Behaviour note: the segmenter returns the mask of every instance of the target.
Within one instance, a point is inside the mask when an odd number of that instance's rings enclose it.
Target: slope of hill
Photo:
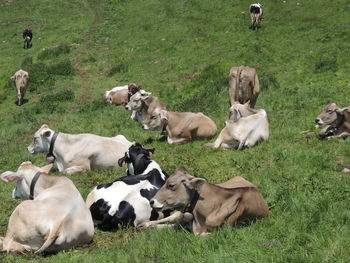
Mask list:
[[[47,257],[39,255],[1,255],[0,262],[115,262],[257,262],[350,262],[349,221],[350,176],[341,173],[342,166],[350,164],[349,140],[318,141],[313,122],[324,104],[334,100],[344,107],[350,105],[350,66],[349,51],[350,45],[349,0],[290,1],[267,0],[263,3],[265,16],[260,31],[249,31],[248,1],[200,0],[147,0],[86,0],[82,1],[18,0],[0,0],[0,172],[17,169],[21,162],[29,160],[38,165],[44,165],[44,155],[30,155],[26,150],[34,133],[44,122],[55,130],[70,133],[91,133],[107,136],[122,134],[131,140],[156,148],[154,158],[169,175],[179,166],[185,166],[193,175],[205,178],[216,184],[237,175],[243,176],[258,186],[271,207],[270,217],[243,228],[224,227],[205,238],[199,238],[185,232],[167,229],[140,231],[129,229],[108,233],[97,230],[92,245]],[[229,68],[238,65],[248,65],[256,68],[261,81],[261,91],[256,107],[267,110],[270,124],[270,139],[257,147],[241,151],[215,150],[202,147],[207,141],[196,141],[186,145],[174,146],[158,141],[159,133],[142,130],[140,124],[130,120],[130,112],[106,103],[103,96],[105,90],[134,81],[160,98],[173,111],[201,111],[214,119],[220,130],[223,126],[228,110],[228,84],[227,79]],[[124,174],[122,168],[117,170],[82,173],[70,176],[84,197],[97,184],[111,181]],[[19,67],[30,73],[30,86],[27,96],[28,102],[20,107],[14,105],[15,89],[9,78]],[[4,236],[9,216],[19,201],[11,199],[12,184],[0,183],[0,236]],[[26,50],[22,48],[22,32],[28,26],[34,31],[33,48]],[[310,130],[306,136],[300,132]]]

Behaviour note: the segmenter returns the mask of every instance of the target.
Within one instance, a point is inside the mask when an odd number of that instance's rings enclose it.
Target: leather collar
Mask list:
[[[41,172],[37,172],[33,178],[31,183],[30,186],[30,191],[29,200],[34,200],[34,189],[37,182],[41,174]]]
[[[191,201],[188,206],[185,207],[182,212],[184,213],[189,212],[187,213],[192,213],[198,201],[200,196],[198,192],[195,190],[194,189],[192,196]]]
[[[48,158],[49,157],[53,157],[55,160],[56,158],[53,153],[55,141],[56,141],[57,137],[59,134],[59,132],[54,132],[54,135],[53,135],[51,140],[50,143],[49,151],[46,157]]]

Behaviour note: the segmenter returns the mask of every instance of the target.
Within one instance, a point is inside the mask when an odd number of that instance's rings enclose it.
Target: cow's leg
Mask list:
[[[188,138],[183,138],[175,139],[171,138],[168,136],[167,140],[169,144],[182,144],[186,143],[190,141]]]
[[[0,248],[4,251],[10,252],[21,253],[33,251],[33,250],[30,246],[26,245],[24,245],[13,240],[5,237],[6,238],[2,238],[2,247],[0,244]]]
[[[132,114],[130,118],[133,120],[137,121],[136,114],[136,110],[135,112],[133,109]]]
[[[220,133],[218,137],[214,143],[214,148],[219,148],[224,143],[232,140],[232,138],[229,133],[227,127],[225,127]]]
[[[64,174],[65,173],[69,175],[79,172],[82,172],[90,170],[90,168],[89,167],[79,166],[74,166],[70,167],[64,170]]]
[[[172,223],[176,221],[178,221],[184,218],[184,214],[182,212],[178,211],[173,214],[165,218],[157,220],[144,222],[138,225],[137,227],[140,228],[144,228],[155,227],[159,228],[173,226],[173,224],[169,224],[167,223]]]
[[[222,206],[215,210],[210,214],[209,214],[205,220],[205,224],[210,227],[217,227],[221,225],[226,222],[226,223],[231,224],[236,217],[236,219],[243,214],[243,210],[239,209],[240,199],[241,196],[237,196],[232,200],[227,200]]]
[[[330,136],[326,137],[327,140],[332,139],[338,138],[339,139],[346,139],[349,135],[350,137],[350,133],[348,132],[342,132],[341,134],[333,136]]]

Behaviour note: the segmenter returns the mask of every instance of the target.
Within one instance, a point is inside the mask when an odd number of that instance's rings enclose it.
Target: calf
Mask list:
[[[103,137],[92,134],[69,134],[56,132],[51,129],[45,124],[34,134],[34,140],[27,148],[30,154],[42,153],[40,152],[47,153],[47,161],[52,162],[56,160],[59,171],[69,174],[91,170],[96,170],[106,168],[112,169],[116,167],[119,159],[124,156],[125,153],[132,143],[127,140],[122,134],[114,137]]]
[[[90,243],[93,237],[94,231],[93,223],[90,212],[86,207],[83,199],[71,180],[65,177],[47,175],[52,166],[50,165],[40,168],[35,166],[30,162],[23,162],[17,172],[7,171],[0,175],[0,178],[6,182],[16,182],[16,187],[13,191],[13,197],[26,200],[19,204],[10,216],[7,232],[5,237],[0,239],[0,248],[8,252],[26,252],[26,251],[38,253],[45,252],[56,252],[62,250],[67,250],[75,246]]]
[[[206,146],[211,146],[215,148],[219,148],[220,146],[226,148],[237,148],[239,151],[245,147],[252,147],[259,143],[260,141],[267,140],[269,135],[269,128],[266,111],[262,109],[257,110],[249,108],[249,104],[234,104],[230,109],[229,119],[226,122],[226,126],[222,130],[213,145],[208,143]]]
[[[250,29],[254,30],[260,28],[260,23],[263,17],[263,13],[262,4],[258,3],[253,3],[255,4],[251,4],[249,10],[251,18],[251,24]]]
[[[33,36],[32,30],[30,29],[25,29],[23,32],[24,45],[24,49],[27,48],[28,48],[32,47],[32,43],[31,43]]]
[[[159,219],[169,215],[169,211],[162,212],[158,212],[150,206],[149,201],[155,194],[161,186],[165,183],[167,176],[155,161],[148,158],[154,151],[154,149],[144,149],[141,145],[136,143],[129,148],[124,157],[118,161],[120,166],[127,164],[128,168],[127,176],[122,177],[111,183],[102,184],[94,188],[89,194],[86,201],[86,205],[90,210],[94,221],[97,226],[103,230],[114,230],[124,226],[136,226],[141,223],[146,221]]]
[[[216,124],[208,117],[202,113],[180,112],[171,112],[163,110],[157,109],[147,119],[142,127],[146,130],[158,130],[162,131],[166,129],[168,144],[181,144],[186,143],[194,139],[199,138],[210,138],[214,136],[217,130]]]
[[[325,139],[341,138],[346,139],[349,135],[350,137],[350,105],[349,107],[341,108],[335,110],[336,115],[336,119],[331,122],[330,123],[331,118],[329,118],[329,122],[327,122],[328,126],[321,130],[319,134],[319,139]],[[333,115],[334,114],[329,111],[327,114],[329,115]]]
[[[21,106],[24,102],[24,98],[26,91],[28,87],[29,80],[29,76],[28,72],[25,71],[21,69],[17,71],[10,79],[15,83],[17,95],[17,98],[15,102],[16,105]]]
[[[161,211],[167,209],[173,209],[180,210],[169,217],[155,221],[141,223],[139,227],[164,226],[162,224],[176,220],[185,219],[191,223],[191,231],[196,235],[206,235],[208,230],[225,224],[230,225],[234,225],[237,223],[247,223],[259,218],[265,218],[268,214],[268,207],[266,202],[256,186],[243,178],[238,176],[224,183],[216,185],[210,184],[204,179],[195,177],[187,173],[186,168],[179,168],[174,174],[170,176],[166,182],[157,193],[150,201],[151,206]]]
[[[237,103],[241,103],[241,104],[249,102],[251,107],[254,108],[260,91],[259,80],[255,69],[250,67],[241,66],[239,67],[231,67],[229,75],[229,94],[230,106]]]
[[[152,115],[152,114],[156,109],[165,110],[166,108],[164,104],[160,102],[160,101],[157,97],[144,95],[140,92],[137,92],[133,95],[132,95],[128,103],[125,107],[126,110],[132,110],[133,112],[131,119],[140,122],[144,122],[147,118],[147,117]]]

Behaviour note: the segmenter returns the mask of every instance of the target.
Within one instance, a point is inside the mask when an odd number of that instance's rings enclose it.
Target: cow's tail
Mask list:
[[[267,115],[265,110],[263,110],[262,115],[260,120],[258,121],[257,122],[248,133],[246,137],[239,143],[238,150],[242,150],[245,145],[245,144],[247,140],[256,129],[261,125],[264,120],[265,122],[265,118],[267,118]],[[255,115],[250,115],[253,116]],[[248,117],[250,117],[249,115]]]
[[[35,253],[40,253],[44,252],[47,248],[53,244],[57,238],[59,234],[63,224],[65,220],[65,218],[61,219],[63,220],[60,220],[52,226],[47,235],[47,238],[45,235],[46,240],[44,243]]]

